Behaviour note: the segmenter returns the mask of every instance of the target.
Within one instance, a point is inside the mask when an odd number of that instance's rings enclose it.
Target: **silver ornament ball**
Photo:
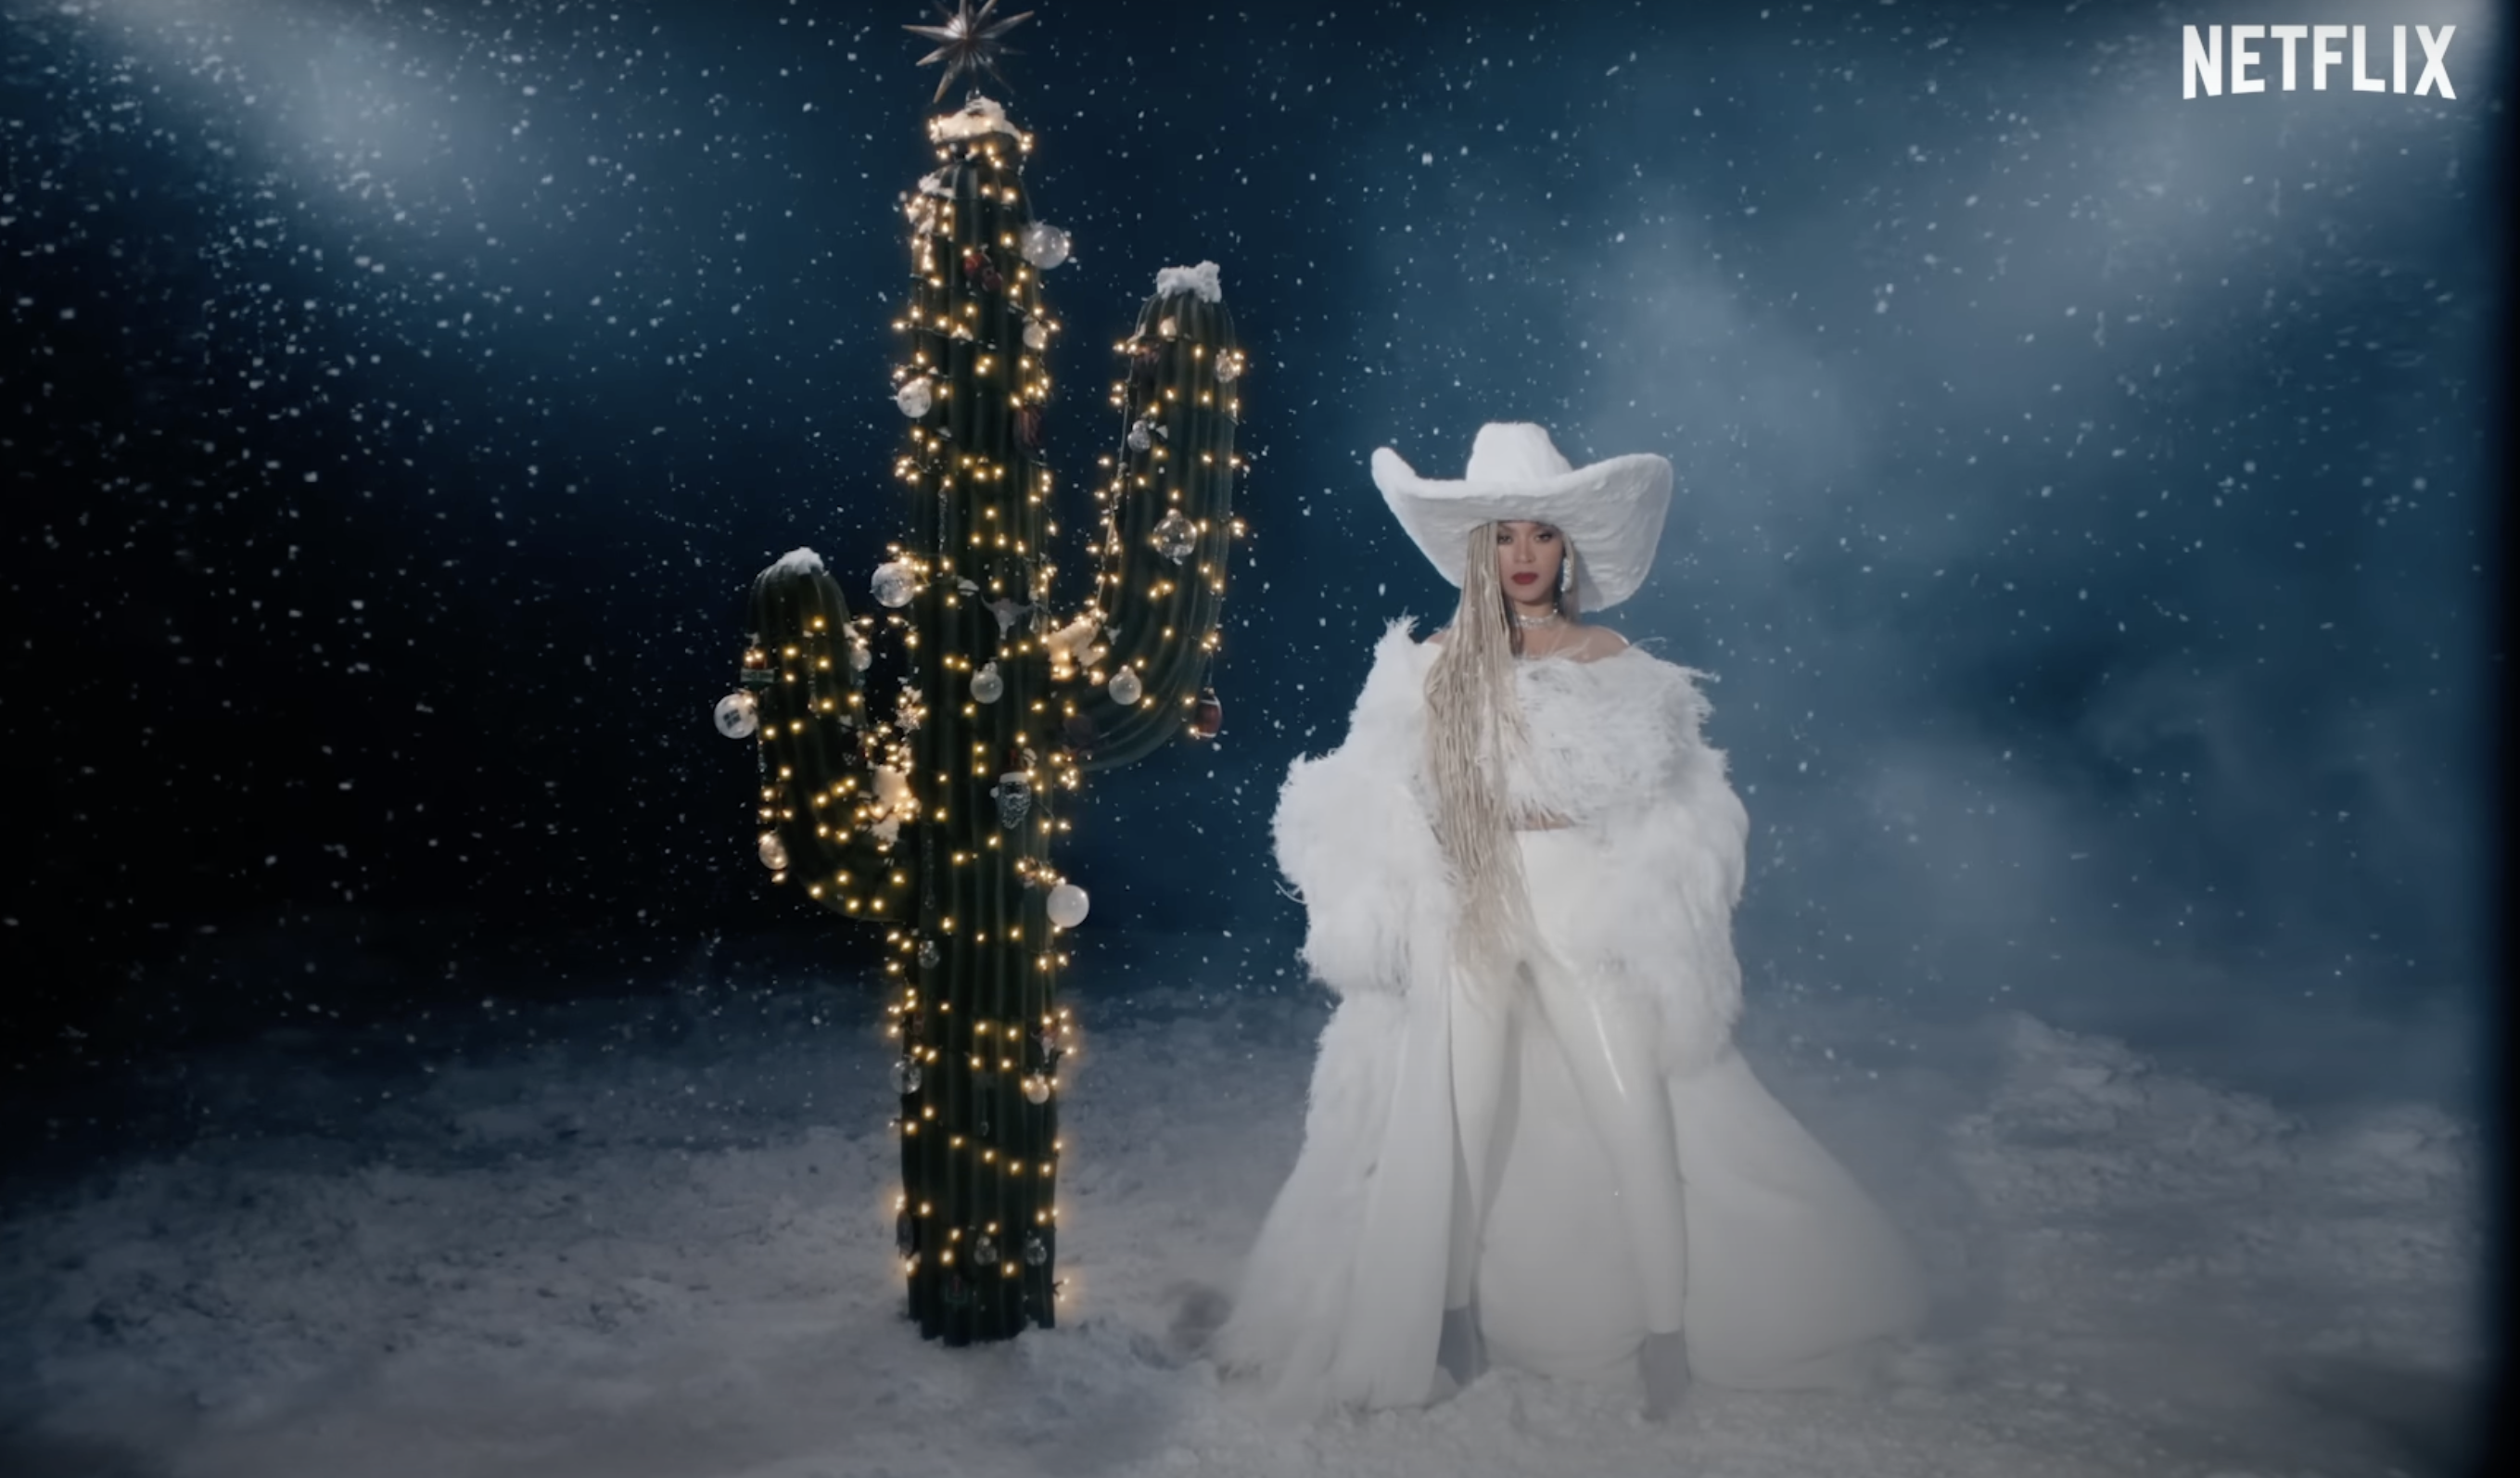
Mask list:
[[[758,703],[755,695],[748,692],[738,691],[722,698],[715,707],[714,722],[719,732],[727,738],[740,739],[754,735],[758,725]]]

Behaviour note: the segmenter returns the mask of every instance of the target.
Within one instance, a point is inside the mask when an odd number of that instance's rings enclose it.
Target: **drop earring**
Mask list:
[[[1557,581],[1557,591],[1561,597],[1573,588],[1573,557],[1571,552],[1561,558],[1560,569]]]

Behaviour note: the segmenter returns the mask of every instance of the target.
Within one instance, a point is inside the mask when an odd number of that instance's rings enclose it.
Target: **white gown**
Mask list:
[[[1517,803],[1549,808],[1575,826],[1521,834],[1538,942],[1591,989],[1651,1000],[1683,1187],[1682,1245],[1636,1248],[1560,1043],[1538,1008],[1514,1010],[1491,1197],[1474,1281],[1489,1362],[1558,1376],[1630,1378],[1645,1329],[1634,1274],[1641,1256],[1683,1259],[1687,1288],[1683,1328],[1692,1377],[1717,1386],[1761,1387],[1861,1384],[1889,1342],[1922,1322],[1924,1286],[1911,1248],[1845,1170],[1775,1100],[1729,1043],[1740,997],[1729,917],[1740,893],[1746,816],[1697,729],[1707,709],[1688,672],[1634,649],[1591,664],[1552,658],[1517,667],[1533,752],[1513,778]],[[1435,653],[1397,622],[1385,636],[1340,750],[1293,765],[1277,813],[1278,860],[1308,901],[1307,965],[1343,998],[1321,1038],[1300,1157],[1262,1228],[1217,1348],[1221,1366],[1260,1377],[1280,1402],[1298,1410],[1423,1405],[1450,1385],[1435,1364],[1458,1176],[1449,1044],[1458,986],[1450,963],[1451,891],[1425,805],[1422,681]]]

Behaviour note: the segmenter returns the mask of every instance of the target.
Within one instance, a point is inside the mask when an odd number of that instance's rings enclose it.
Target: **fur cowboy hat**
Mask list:
[[[1398,520],[1432,563],[1457,587],[1462,583],[1469,534],[1481,522],[1526,520],[1552,523],[1572,543],[1580,607],[1591,612],[1613,605],[1633,595],[1649,572],[1670,503],[1673,475],[1669,461],[1655,454],[1627,454],[1575,470],[1554,446],[1546,428],[1532,424],[1491,423],[1478,429],[1463,479],[1452,481],[1423,478],[1387,446],[1372,454],[1372,477]]]

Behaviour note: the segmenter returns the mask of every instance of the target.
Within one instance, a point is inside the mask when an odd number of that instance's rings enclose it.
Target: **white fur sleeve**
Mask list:
[[[1395,623],[1380,644],[1342,746],[1327,755],[1293,761],[1272,824],[1279,866],[1302,895],[1309,918],[1303,957],[1312,973],[1340,995],[1405,991],[1411,974],[1413,933],[1445,917],[1444,862],[1420,799],[1419,763],[1424,723],[1422,687],[1425,661],[1409,637],[1407,623]]]
[[[1699,674],[1656,660],[1639,683],[1640,695],[1660,721],[1662,747],[1655,784],[1640,804],[1604,830],[1615,857],[1576,934],[1597,938],[1622,973],[1658,1001],[1662,1018],[1661,1056],[1667,1071],[1692,1071],[1716,1059],[1728,1045],[1741,1008],[1740,967],[1732,947],[1732,917],[1743,887],[1748,818],[1727,779],[1725,756],[1704,742],[1699,730],[1709,706],[1691,680]]]

